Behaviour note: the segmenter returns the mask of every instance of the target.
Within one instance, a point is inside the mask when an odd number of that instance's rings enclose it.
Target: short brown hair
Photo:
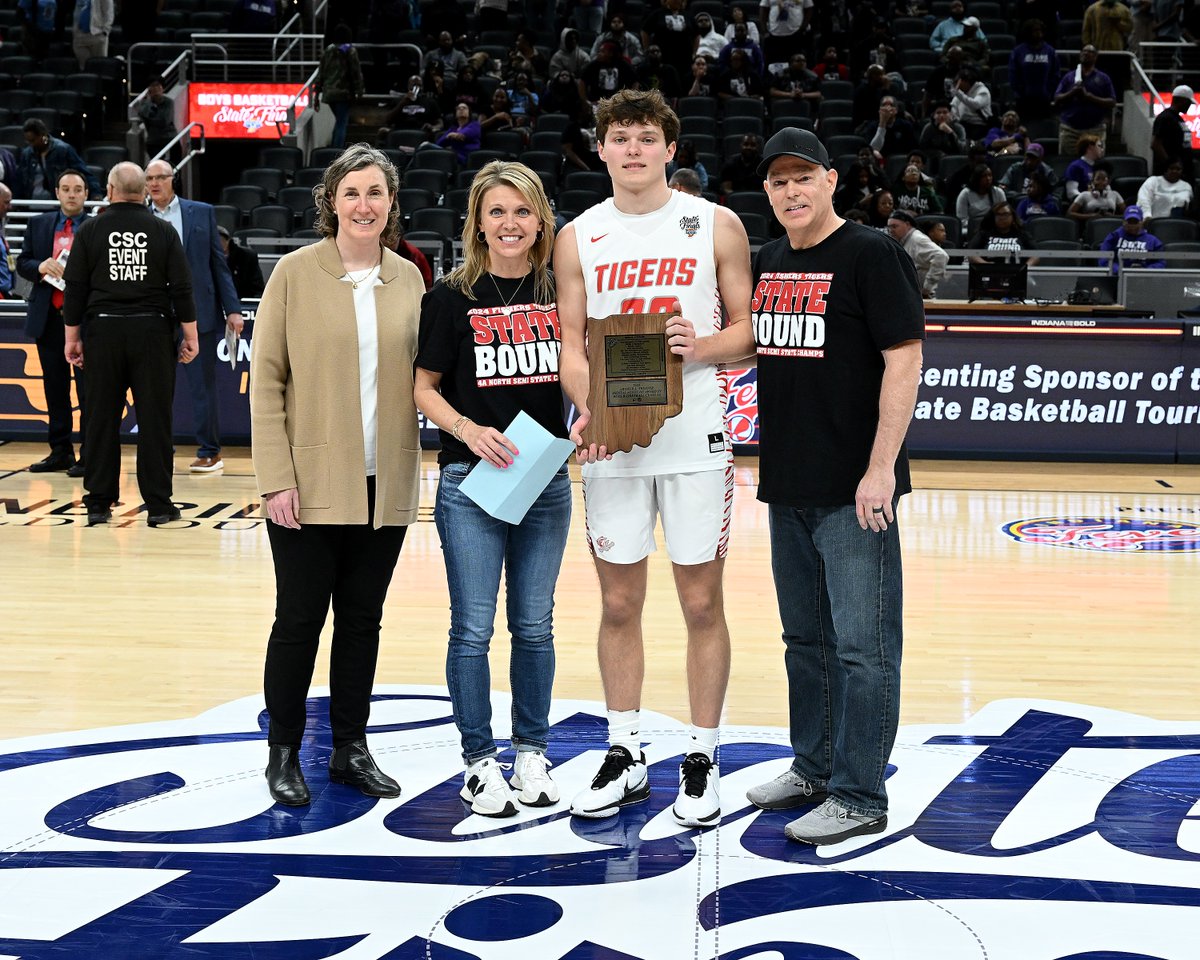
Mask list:
[[[398,202],[399,176],[396,168],[386,154],[363,143],[357,143],[346,148],[326,169],[322,181],[313,188],[313,196],[317,211],[314,227],[322,237],[335,237],[337,233],[337,216],[334,205],[338,187],[347,174],[372,166],[378,167],[384,175],[390,201],[388,220],[380,240],[388,248],[394,247],[399,235],[401,213]]]
[[[641,123],[661,127],[667,146],[677,141],[680,127],[679,119],[657,89],[641,91],[624,88],[611,97],[601,100],[596,111],[596,132],[598,141],[603,144],[609,127],[614,125],[625,126],[636,123]]]

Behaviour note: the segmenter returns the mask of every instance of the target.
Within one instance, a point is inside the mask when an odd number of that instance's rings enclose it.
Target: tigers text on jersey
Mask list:
[[[587,297],[587,317],[601,319],[616,313],[666,313],[677,299],[684,317],[692,323],[699,338],[719,331],[722,313],[717,283],[714,244],[715,205],[703,199],[672,190],[669,202],[650,214],[632,215],[620,212],[611,198],[587,210],[573,221]],[[731,447],[725,427],[726,383],[715,364],[685,363],[683,373],[684,400],[682,413],[667,420],[648,448],[636,447],[629,453],[616,453],[611,460],[583,465],[584,476],[637,476],[725,469]]]

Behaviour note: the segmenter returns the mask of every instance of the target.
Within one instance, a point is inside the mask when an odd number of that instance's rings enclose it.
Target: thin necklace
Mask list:
[[[356,278],[348,269],[345,274],[350,280],[352,284],[352,289],[357,289],[360,283],[362,283],[373,273],[380,267],[381,260],[367,270],[362,277]]]
[[[523,275],[517,287],[509,298],[506,301],[498,285],[495,275],[488,272],[492,280],[498,295],[503,302],[505,308],[509,307],[520,291],[529,274]]]

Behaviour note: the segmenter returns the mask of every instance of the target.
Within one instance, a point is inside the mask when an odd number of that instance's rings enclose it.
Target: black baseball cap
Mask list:
[[[916,226],[917,222],[915,218],[909,211],[902,209],[896,209],[889,215],[889,219],[894,219],[899,220],[911,226]]]
[[[785,127],[774,134],[764,146],[763,159],[757,169],[757,174],[766,178],[771,163],[774,159],[785,156],[790,156],[821,165],[827,169],[831,167],[830,159],[825,147],[813,132],[795,127]]]

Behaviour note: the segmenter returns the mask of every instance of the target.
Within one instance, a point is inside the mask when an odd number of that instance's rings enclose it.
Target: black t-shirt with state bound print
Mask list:
[[[521,410],[556,437],[567,438],[559,376],[560,330],[555,302],[536,303],[532,274],[519,281],[485,274],[474,286],[475,301],[440,281],[423,297],[416,366],[442,375],[440,391],[451,407],[480,425],[505,430]],[[467,446],[442,429],[439,464],[479,461]]]
[[[817,246],[793,251],[786,236],[763,246],[755,260],[752,311],[757,357],[760,436],[760,480],[758,500],[795,507],[851,505],[868,464],[877,426],[884,364],[882,351],[906,341],[924,339],[924,309],[913,261],[887,234],[847,221]],[[906,448],[902,447],[896,461],[896,495],[911,491]]]

